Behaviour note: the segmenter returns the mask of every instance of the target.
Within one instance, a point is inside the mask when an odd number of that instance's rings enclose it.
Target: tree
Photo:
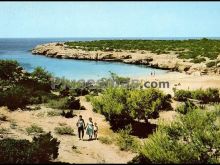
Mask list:
[[[22,72],[21,73],[22,68],[19,65],[17,61],[9,60],[0,60],[0,79],[3,80],[7,80],[14,81],[20,77]]]
[[[40,81],[44,82],[48,82],[52,76],[53,75],[41,67],[36,67],[32,73],[31,74],[32,77],[38,79]]]
[[[60,142],[57,141],[57,139],[52,137],[51,133],[48,133],[44,134],[38,136],[40,137],[34,137],[32,142],[31,142],[27,140],[17,140],[8,138],[6,139],[0,140],[0,162],[3,164],[15,164],[13,163],[20,164],[41,163],[48,163],[57,158],[58,156],[58,149]]]
[[[91,99],[93,106],[95,111],[100,113],[103,114],[110,123],[116,127],[124,124],[128,124],[132,122],[133,120],[138,119],[143,119],[147,122],[148,122],[148,118],[157,117],[159,110],[165,109],[169,107],[170,107],[170,99],[164,95],[161,91],[152,88],[143,90],[131,89],[131,90],[123,88],[109,88],[104,91],[102,95]]]
[[[170,124],[170,125],[161,124],[155,133],[153,134],[146,140],[140,155],[142,159],[138,159],[144,161],[143,156],[145,157],[145,160],[150,160],[151,163],[184,163],[188,164],[195,163],[219,163],[220,157],[220,127],[219,122],[220,112],[219,106],[218,109],[212,112],[202,111],[198,109],[189,112]]]

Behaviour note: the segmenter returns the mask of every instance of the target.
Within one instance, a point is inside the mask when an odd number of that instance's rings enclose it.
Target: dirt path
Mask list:
[[[19,139],[31,139],[31,136],[28,136],[25,130],[29,126],[34,123],[43,128],[45,132],[51,131],[53,136],[60,140],[59,155],[56,161],[71,163],[126,163],[132,159],[136,155],[130,152],[120,151],[117,146],[113,145],[102,144],[99,140],[87,141],[88,136],[86,134],[84,141],[78,139],[77,132],[76,124],[77,120],[78,120],[78,115],[82,115],[86,123],[89,117],[92,117],[94,122],[97,122],[99,129],[99,136],[114,136],[114,133],[110,129],[109,123],[105,121],[103,116],[92,111],[92,107],[90,103],[85,101],[85,97],[80,97],[81,104],[87,109],[85,110],[79,110],[73,111],[77,116],[69,119],[65,118],[61,116],[56,116],[50,117],[44,114],[48,111],[54,110],[41,105],[41,110],[31,111],[18,111],[7,113],[2,109],[6,108],[0,108],[0,113],[4,112],[10,121],[11,122],[4,122],[0,124],[0,127],[9,128],[12,120],[17,124],[17,129],[10,129],[10,133],[8,136]],[[58,123],[65,123],[73,128],[76,134],[77,135],[72,136],[68,135],[58,135],[54,133],[54,128],[60,125]],[[74,145],[77,149],[71,149]]]

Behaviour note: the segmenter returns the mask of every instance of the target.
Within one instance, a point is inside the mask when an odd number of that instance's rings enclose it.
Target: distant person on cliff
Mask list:
[[[89,140],[92,140],[92,138],[94,131],[94,125],[91,117],[90,116],[89,121],[86,126],[86,134],[89,135]]]
[[[83,139],[84,135],[85,122],[84,121],[81,114],[80,116],[79,114],[79,119],[76,125],[77,125],[78,128],[78,132],[79,140]]]

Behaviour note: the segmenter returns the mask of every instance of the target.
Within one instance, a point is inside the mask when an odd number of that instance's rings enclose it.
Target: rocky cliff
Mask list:
[[[86,60],[109,61],[115,61],[132,64],[145,65],[156,68],[165,69],[173,71],[185,72],[189,74],[194,73],[192,72],[197,72],[200,74],[220,74],[220,70],[215,68],[215,69],[206,67],[205,63],[201,63],[197,64],[190,62],[190,60],[182,59],[177,58],[176,54],[174,52],[169,54],[161,54],[157,55],[147,51],[137,51],[133,52],[126,50],[120,52],[112,51],[88,51],[80,49],[74,48],[74,49],[69,47],[63,43],[47,43],[49,44],[44,44],[36,46],[32,51],[33,54],[37,54],[44,55],[49,57],[60,58],[75,59]]]

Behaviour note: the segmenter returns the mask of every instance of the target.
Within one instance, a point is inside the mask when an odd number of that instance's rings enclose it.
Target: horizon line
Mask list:
[[[137,38],[135,39],[141,38],[139,39],[148,38],[220,38],[220,36],[215,37],[211,36],[195,36],[183,37],[177,36],[179,37],[174,37],[168,36],[170,37],[0,37],[0,39],[54,39],[71,38],[69,39],[73,38],[71,39],[77,38],[75,39],[80,38],[84,38],[88,39],[90,38],[92,39],[97,38],[97,39],[101,38],[105,39],[103,38]]]

